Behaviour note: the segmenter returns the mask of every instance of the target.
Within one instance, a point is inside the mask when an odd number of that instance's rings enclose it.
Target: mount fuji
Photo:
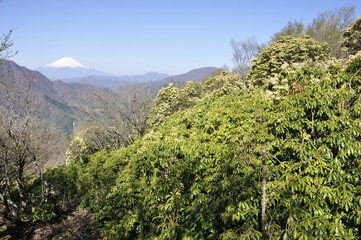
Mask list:
[[[50,79],[53,80],[63,79],[70,78],[79,78],[87,76],[96,75],[111,75],[91,68],[89,68],[70,57],[64,57],[60,59],[48,64],[43,65],[43,66],[36,69],[36,70],[40,72]]]
[[[44,67],[55,68],[62,68],[66,67],[75,68],[83,68],[87,69],[89,68],[85,66],[74,59],[70,57],[64,57],[60,59],[49,64],[45,64]]]

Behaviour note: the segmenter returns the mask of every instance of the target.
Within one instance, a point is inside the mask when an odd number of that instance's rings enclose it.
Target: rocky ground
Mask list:
[[[94,216],[89,212],[85,210],[79,210],[79,209],[71,212],[66,215],[64,215],[51,224],[39,224],[35,225],[23,226],[21,229],[19,228],[6,227],[3,223],[0,223],[0,239],[13,240],[13,239],[36,240],[51,240],[49,239],[58,240],[80,240],[84,239],[91,240],[100,238],[100,234],[96,229],[94,222]]]

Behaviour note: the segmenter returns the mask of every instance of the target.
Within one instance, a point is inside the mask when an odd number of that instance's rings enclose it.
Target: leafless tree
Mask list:
[[[41,125],[41,121],[36,117],[36,98],[33,97],[30,90],[33,79],[24,79],[17,81],[9,78],[8,74],[4,71],[0,71],[0,99],[1,103],[0,112],[0,216],[15,223],[29,220],[33,198],[29,196],[27,187],[28,179],[36,173],[42,179],[42,165],[48,154],[51,149],[48,144],[51,144],[49,136]],[[10,36],[11,32],[1,39],[1,49],[0,53],[1,57],[1,70],[5,63],[5,58],[15,54],[8,49],[13,45]]]
[[[17,51],[12,50],[13,42],[12,37],[11,39],[12,32],[15,30],[9,30],[9,32],[5,34],[2,35],[0,45],[0,62],[15,55],[16,55]]]
[[[306,28],[303,22],[294,20],[295,21],[289,21],[286,26],[282,28],[280,32],[275,33],[271,38],[270,42],[272,42],[276,41],[282,36],[298,36],[305,33]]]
[[[78,127],[76,136],[70,144],[68,149],[67,154],[69,160],[82,159],[82,154],[91,154],[100,150],[115,150],[128,145],[132,143],[135,137],[140,136],[144,134],[147,117],[152,105],[154,96],[149,85],[131,84],[122,87],[116,92],[110,92],[98,91],[93,93],[91,102],[93,103],[92,109],[83,109],[83,111],[88,117],[89,121],[81,123]]]
[[[150,86],[146,85],[133,84],[120,89],[118,93],[119,99],[118,101],[120,105],[118,110],[119,116],[121,116],[122,121],[124,125],[127,129],[131,129],[132,133],[139,135],[143,135],[145,128],[146,119],[152,106],[152,104],[154,97]]]
[[[319,41],[328,43],[332,56],[338,58],[342,56],[342,51],[340,51],[342,42],[342,30],[346,29],[351,23],[355,18],[355,6],[349,7],[343,7],[330,11],[323,12],[318,15],[308,27],[306,34],[310,35],[315,39]]]
[[[0,198],[4,207],[0,212],[5,218],[14,222],[24,220],[24,216],[30,213],[31,209],[31,200],[26,187],[27,181],[26,177],[31,175],[36,171],[41,177],[42,173],[41,166],[42,157],[45,157],[41,151],[42,145],[41,141],[45,140],[45,135],[39,136],[40,131],[35,120],[34,110],[31,106],[30,85],[30,81],[27,82],[25,88],[22,86],[14,87],[8,80],[5,84],[4,80],[2,83],[2,98],[7,100],[6,108],[2,110],[0,114],[0,170]]]
[[[233,51],[233,57],[232,59],[235,64],[234,71],[234,72],[238,73],[243,79],[247,73],[255,56],[259,53],[261,45],[259,44],[255,38],[251,37],[252,38],[248,38],[245,40],[237,41],[234,39],[231,40],[231,47]]]
[[[329,45],[330,49],[331,56],[338,58],[342,57],[344,53],[341,51],[342,43],[342,31],[348,27],[355,18],[355,6],[345,6],[329,11],[321,12],[309,25],[305,25],[300,21],[296,21],[290,22],[279,32],[274,34],[271,38],[271,42],[278,40],[282,36],[288,35],[293,36],[297,36],[303,34],[309,35],[316,40],[321,42],[325,42]]]

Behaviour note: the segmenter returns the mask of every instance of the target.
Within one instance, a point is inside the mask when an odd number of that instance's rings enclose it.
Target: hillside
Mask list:
[[[316,236],[338,236],[344,239],[359,237],[361,187],[359,179],[361,175],[361,146],[357,140],[361,138],[360,115],[361,54],[355,55],[341,61],[329,60],[327,45],[317,42],[307,36],[292,37],[286,36],[270,44],[257,58],[247,77],[248,85],[237,75],[223,72],[200,83],[189,83],[181,89],[171,85],[159,92],[148,119],[148,128],[144,136],[128,146],[115,151],[103,151],[90,155],[83,153],[82,157],[69,158],[70,163],[65,169],[76,171],[84,206],[94,212],[103,236],[113,239],[155,238],[166,239],[260,239],[264,236],[289,239],[312,238]],[[265,70],[274,74],[267,77],[262,75]],[[75,187],[68,181],[68,188]],[[278,62],[287,62],[283,65]]]

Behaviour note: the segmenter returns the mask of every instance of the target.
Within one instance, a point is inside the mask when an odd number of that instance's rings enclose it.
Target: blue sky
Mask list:
[[[309,23],[321,12],[344,6],[356,5],[356,15],[361,17],[361,0],[345,0],[341,1],[325,0],[280,1],[262,0],[245,1],[237,0],[167,0],[62,0],[3,0],[0,4],[0,33],[6,33],[9,29],[16,28],[13,35],[14,49],[20,52],[11,59],[19,64],[33,69],[66,56],[72,57],[86,66],[110,73],[121,74],[139,74],[154,71],[170,74],[178,74],[186,72],[194,68],[209,66],[221,67],[225,65],[232,66],[232,52],[230,46],[230,39],[234,38],[238,40],[254,37],[261,42],[267,42],[272,34],[278,31],[290,21],[295,20],[301,20],[305,23]]]

